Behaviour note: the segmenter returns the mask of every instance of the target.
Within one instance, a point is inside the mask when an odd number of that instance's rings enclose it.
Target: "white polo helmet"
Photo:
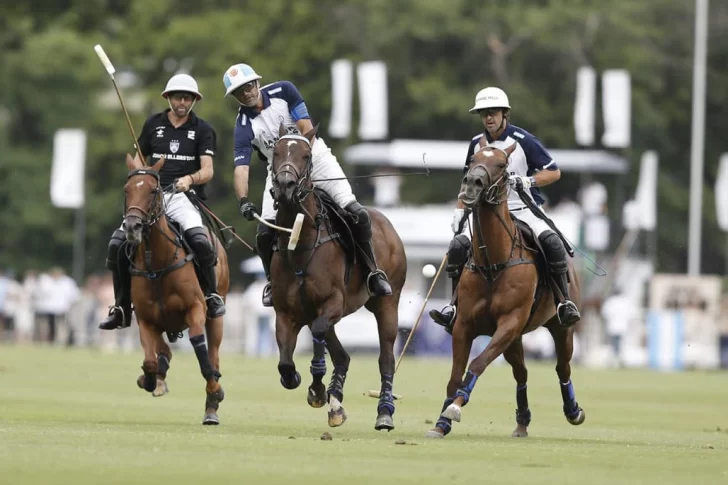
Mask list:
[[[223,77],[223,82],[226,89],[225,97],[229,95],[239,87],[249,82],[261,79],[261,76],[258,75],[252,67],[246,64],[240,63],[231,66],[227,69]]]
[[[196,100],[200,100],[204,97],[200,93],[196,80],[191,76],[187,74],[176,74],[170,78],[163,92],[161,93],[163,97],[167,98],[170,93],[175,92],[185,92],[195,94]]]
[[[506,93],[502,89],[495,87],[488,87],[479,91],[476,96],[474,107],[469,110],[472,114],[482,109],[495,108],[511,109]]]

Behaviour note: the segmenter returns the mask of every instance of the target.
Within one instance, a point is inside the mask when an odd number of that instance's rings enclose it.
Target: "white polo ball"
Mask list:
[[[426,264],[428,265],[423,266],[422,271],[423,276],[427,278],[431,278],[435,276],[436,272],[436,270],[435,266],[431,264]]]

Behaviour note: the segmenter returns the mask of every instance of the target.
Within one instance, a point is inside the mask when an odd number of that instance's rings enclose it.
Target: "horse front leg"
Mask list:
[[[144,358],[142,368],[143,374],[138,377],[137,381],[137,385],[148,392],[152,392],[156,389],[158,368],[157,355],[156,353],[161,335],[144,320],[138,319],[140,341],[144,354]]]
[[[469,402],[470,396],[478,379],[485,369],[519,337],[525,321],[524,312],[520,309],[498,318],[497,329],[485,349],[470,363],[469,368],[461,384],[457,389],[452,403],[446,407],[441,416],[458,422],[461,420],[461,408]]]
[[[517,428],[512,432],[512,437],[528,437],[528,427],[531,421],[531,412],[528,405],[527,386],[528,371],[525,365],[524,353],[521,336],[519,337],[504,351],[503,355],[506,361],[511,365],[513,376],[516,382],[516,400],[517,404],[516,415]]]
[[[223,400],[224,396],[224,392],[218,381],[221,375],[217,369],[213,366],[208,349],[205,336],[205,323],[206,319],[205,308],[200,301],[196,301],[187,311],[185,315],[185,322],[189,329],[189,339],[195,352],[202,375],[206,382],[206,410],[210,401],[210,395],[215,400],[219,402]],[[220,423],[215,412],[210,414],[206,412],[203,418],[203,425],[216,425]]]
[[[328,400],[331,406],[329,412],[329,424],[333,426],[340,426],[346,419],[346,413],[335,409],[336,403],[343,404],[344,396],[344,386],[350,362],[350,357],[341,344],[335,332],[335,326],[331,325],[326,335],[326,341],[334,368],[330,382],[327,390]]]
[[[452,361],[451,376],[446,388],[446,398],[443,404],[440,415],[434,427],[427,432],[425,436],[429,438],[442,438],[450,433],[452,426],[452,419],[444,416],[445,410],[453,403],[457,389],[461,386],[465,370],[475,336],[473,330],[463,321],[461,321],[461,313],[458,313],[453,327],[452,340]]]
[[[313,344],[313,356],[311,361],[310,372],[312,376],[312,382],[308,389],[307,397],[307,401],[310,406],[316,408],[322,407],[327,403],[326,394],[326,389],[323,383],[323,379],[327,372],[325,355],[326,347],[326,336],[329,325],[327,316],[319,316],[311,323],[311,329]]]
[[[219,352],[223,336],[223,316],[207,320],[205,325],[209,346],[209,357],[213,368],[217,371],[218,379],[221,377]],[[222,386],[220,386],[217,391],[211,392],[207,390],[205,409],[205,415],[203,419],[203,424],[219,424],[219,418],[217,414],[219,407],[225,396]]]
[[[153,397],[159,397],[164,395],[169,392],[166,380],[167,373],[169,369],[172,357],[172,353],[170,348],[163,338],[159,338],[157,344],[157,364],[156,387],[152,393]]]
[[[279,360],[278,369],[280,376],[280,381],[284,388],[291,390],[295,389],[301,384],[301,376],[296,370],[295,364],[293,360],[293,355],[297,341],[297,332],[294,328],[294,322],[288,315],[281,313],[276,313],[276,339],[279,350]]]

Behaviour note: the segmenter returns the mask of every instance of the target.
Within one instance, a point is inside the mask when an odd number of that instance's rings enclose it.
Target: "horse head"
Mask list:
[[[508,179],[507,170],[509,157],[516,147],[516,142],[505,149],[488,146],[482,147],[472,155],[469,169],[463,179],[459,198],[467,207],[472,208],[482,204],[497,205],[504,201],[507,197],[508,191]]]
[[[159,172],[165,162],[164,156],[151,167],[146,167],[137,158],[133,158],[127,153],[126,163],[129,170],[127,181],[124,187],[125,197],[124,210],[125,232],[127,241],[133,244],[140,244],[145,231],[152,227],[163,214],[163,194],[160,182]]]
[[[288,206],[297,206],[313,187],[311,180],[312,162],[312,144],[318,128],[315,128],[303,135],[288,133],[282,123],[279,129],[279,138],[274,148],[272,163],[272,195],[277,204]]]

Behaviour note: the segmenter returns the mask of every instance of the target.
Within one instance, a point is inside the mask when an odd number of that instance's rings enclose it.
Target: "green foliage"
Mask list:
[[[87,272],[102,270],[108,236],[120,222],[125,152],[132,150],[130,137],[109,80],[91,48],[101,42],[120,73],[133,69],[140,83],[121,88],[128,102],[141,96],[142,104],[130,114],[137,131],[148,114],[167,107],[159,95],[167,79],[182,64],[196,77],[206,98],[195,109],[217,129],[219,147],[210,206],[248,241],[254,241],[254,225],[240,219],[232,187],[232,129],[236,105],[223,97],[222,74],[230,64],[241,62],[251,63],[267,82],[287,78],[298,85],[315,120],[326,134],[330,108],[330,61],[344,56],[355,61],[382,59],[389,65],[390,121],[391,137],[466,140],[482,128],[467,111],[477,90],[491,83],[504,87],[512,98],[514,122],[537,134],[549,148],[574,147],[572,122],[575,71],[587,63],[601,71],[611,68],[629,68],[633,82],[633,146],[624,152],[636,165],[643,150],[654,149],[660,153],[659,238],[659,266],[662,271],[684,271],[688,197],[692,72],[693,4],[679,0],[636,2],[629,0],[515,0],[508,2],[413,0],[323,0],[315,2],[280,0],[157,0],[69,0],[52,3],[35,1],[0,7],[0,171],[4,183],[0,184],[0,265],[21,270],[59,263],[70,266],[73,240],[73,213],[52,207],[48,196],[53,133],[59,128],[78,127],[88,130],[87,182]],[[728,95],[726,20],[728,5],[711,4],[706,152],[704,252],[704,268],[722,268],[723,240],[716,225],[712,189],[727,122],[723,114]],[[407,179],[402,190],[405,200],[415,203],[452,201],[459,174],[446,174],[447,190],[425,179]],[[265,166],[254,164],[251,191],[256,200],[262,195]],[[566,177],[550,194],[576,189],[577,181]],[[251,254],[239,245],[230,252],[233,266]],[[353,135],[346,141],[329,140],[339,157],[346,144],[357,141]],[[636,184],[636,168],[623,188],[630,195]],[[367,185],[359,181],[354,189],[365,195]],[[619,207],[612,214],[615,224],[619,219]]]

